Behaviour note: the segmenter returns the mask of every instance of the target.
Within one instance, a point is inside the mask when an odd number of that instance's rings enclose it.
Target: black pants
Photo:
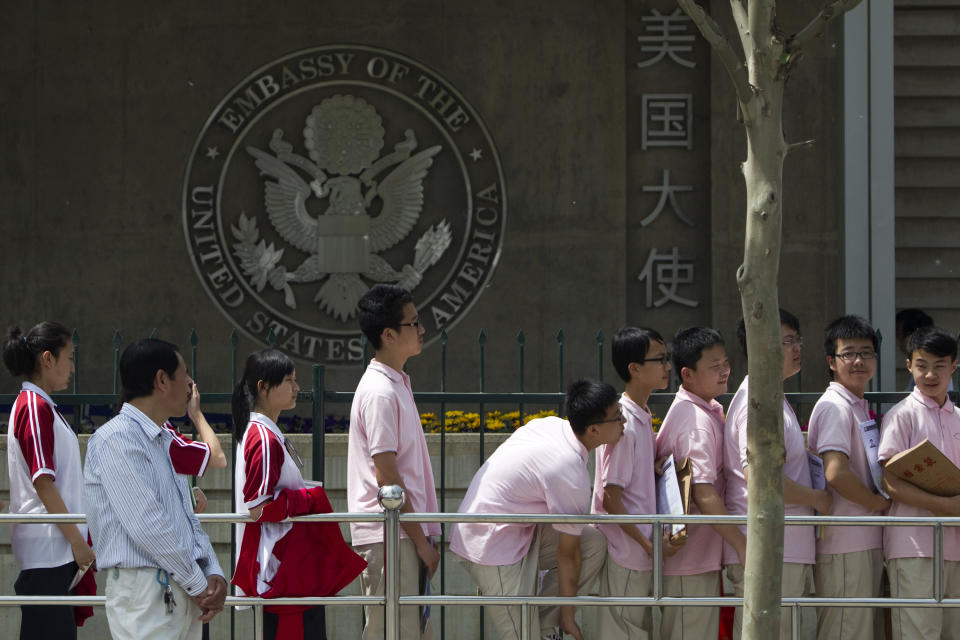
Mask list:
[[[21,607],[21,617],[20,640],[77,640],[77,628],[74,617],[74,610],[72,606],[52,606],[30,605]],[[21,571],[14,585],[15,593],[19,595],[49,595],[64,596],[69,595],[67,589],[78,568],[74,561],[58,567],[30,569]]]
[[[303,618],[304,640],[326,640],[325,625],[325,612],[323,606],[319,606],[308,609],[302,613]],[[265,640],[275,640],[278,624],[278,615],[264,611],[264,636]]]

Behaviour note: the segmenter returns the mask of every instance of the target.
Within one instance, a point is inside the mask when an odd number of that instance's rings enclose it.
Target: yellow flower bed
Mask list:
[[[485,431],[494,432],[511,432],[530,421],[534,419],[558,415],[556,411],[551,409],[547,409],[532,413],[524,413],[522,425],[519,411],[502,412],[495,410],[486,412]],[[480,413],[457,410],[446,411],[446,421],[445,428],[447,433],[475,433],[480,431]],[[441,433],[441,418],[434,412],[425,412],[420,415],[422,427],[426,433]],[[652,420],[654,431],[658,430],[663,420],[654,415]]]
[[[470,433],[479,432],[481,423],[479,413],[456,410],[446,411],[445,429],[447,433]],[[512,432],[521,426],[520,411],[501,412],[497,410],[486,412],[485,431],[496,432]],[[441,429],[441,418],[435,413],[427,412],[421,414],[421,423],[425,432],[430,433],[439,433]],[[548,409],[536,412],[524,414],[522,424],[525,424],[531,420],[549,416],[557,416],[557,411]]]

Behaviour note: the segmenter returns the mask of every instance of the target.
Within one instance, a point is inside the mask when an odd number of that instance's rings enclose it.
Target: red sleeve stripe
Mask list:
[[[41,469],[35,474],[33,480],[43,470],[49,470],[46,459],[44,455],[40,430],[37,403],[37,393],[28,391],[27,394],[27,405],[31,431],[35,442],[35,450],[38,457],[38,465]]]

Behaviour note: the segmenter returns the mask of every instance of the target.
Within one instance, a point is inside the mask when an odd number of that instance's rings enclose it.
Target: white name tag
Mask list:
[[[880,436],[880,429],[875,420],[870,419],[859,424],[859,429],[871,475],[877,492],[885,498],[889,499],[889,495],[883,490],[882,469],[878,460],[878,455]]]

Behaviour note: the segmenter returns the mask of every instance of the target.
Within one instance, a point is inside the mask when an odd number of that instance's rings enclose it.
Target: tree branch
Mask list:
[[[810,139],[794,143],[787,145],[786,151],[785,155],[802,148],[809,148],[814,146],[816,141],[813,139]]]
[[[748,0],[747,5],[748,23],[748,27],[750,31],[750,37],[753,42],[762,46],[767,43],[770,37],[773,32],[775,11],[775,0]]]
[[[822,36],[828,24],[837,17],[855,8],[862,0],[835,0],[823,8],[810,22],[787,41],[787,50],[791,52],[799,52],[813,40]]]
[[[703,36],[718,55],[733,82],[740,104],[747,105],[754,96],[753,90],[750,84],[746,67],[742,59],[736,54],[727,38],[723,35],[718,24],[703,9],[695,0],[678,0],[678,3],[694,22]]]
[[[749,25],[746,7],[743,3],[743,0],[730,0],[731,11],[741,42],[745,56],[749,53],[750,42],[749,33]]]

